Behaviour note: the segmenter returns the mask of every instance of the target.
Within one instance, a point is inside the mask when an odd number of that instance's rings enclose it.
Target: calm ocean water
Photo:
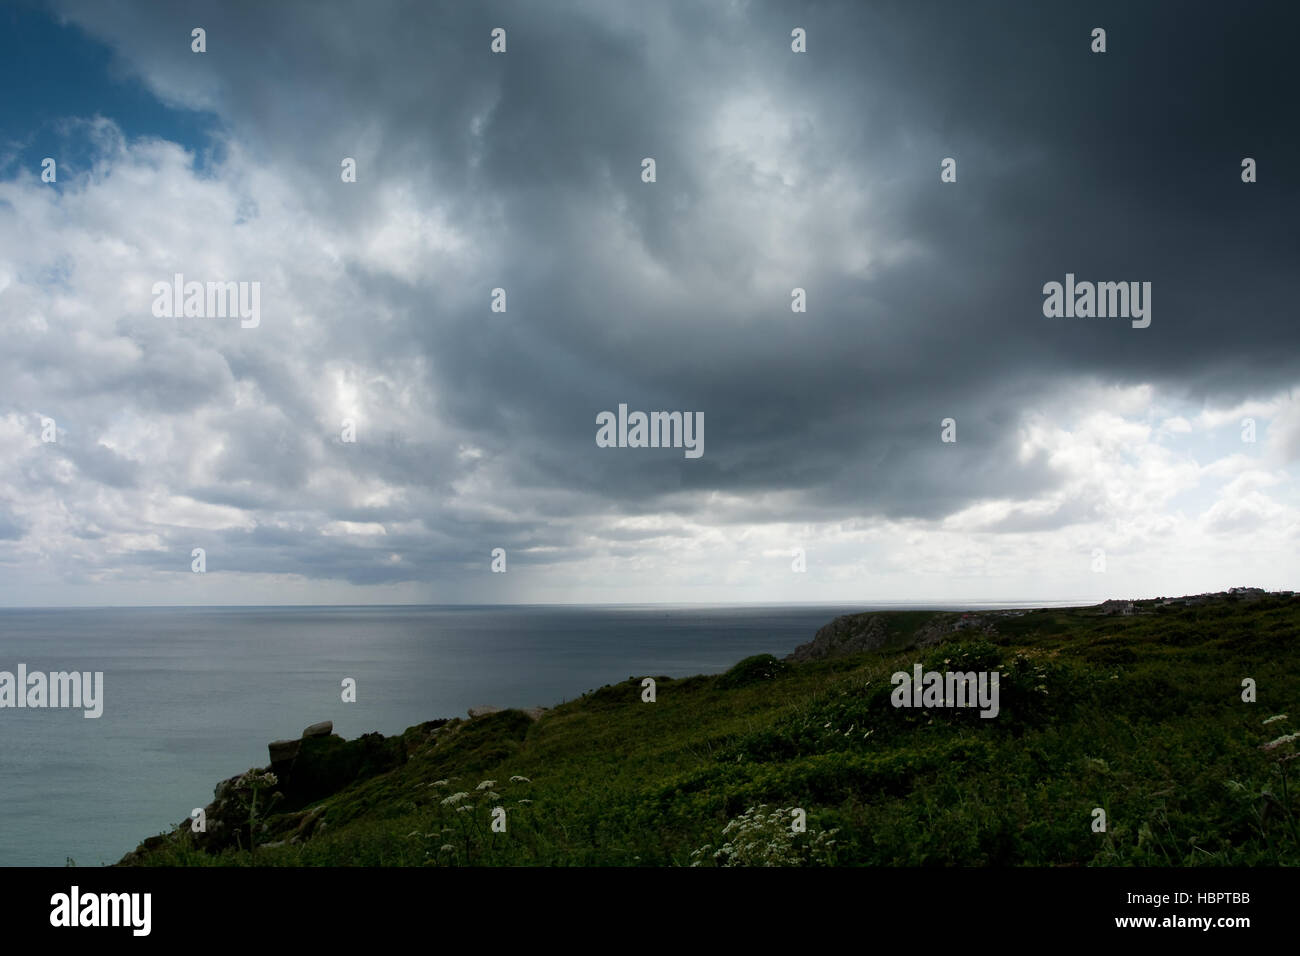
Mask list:
[[[372,730],[391,735],[430,718],[462,716],[470,705],[549,706],[629,676],[713,674],[756,652],[783,656],[838,614],[864,607],[574,607],[570,606],[402,607],[0,609],[0,670],[14,672],[21,661],[32,671],[104,671],[104,704],[100,719],[85,719],[80,710],[0,709],[0,865],[63,865],[69,856],[82,866],[114,862],[144,838],[163,831],[209,801],[216,781],[268,761],[267,742],[299,735],[308,724],[329,718],[347,739]],[[347,676],[357,680],[358,702],[342,703],[339,683]]]

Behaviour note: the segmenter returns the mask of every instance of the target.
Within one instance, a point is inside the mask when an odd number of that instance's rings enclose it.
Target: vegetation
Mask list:
[[[952,638],[920,651],[899,648],[928,618],[910,611],[889,626],[904,637],[875,653],[791,665],[767,656],[746,659],[722,675],[657,680],[657,701],[643,704],[640,678],[604,687],[533,719],[517,710],[411,728],[402,738],[405,761],[292,811],[263,797],[255,810],[259,834],[239,845],[202,849],[185,827],[148,842],[130,861],[146,865],[819,865],[1235,866],[1300,864],[1300,642],[1300,598],[1268,597],[1252,601],[1219,600],[1192,607],[1157,607],[1133,616],[1101,616],[1092,608],[1039,610],[997,618],[995,631]],[[918,662],[937,670],[1000,670],[1000,713],[983,720],[975,709],[893,707],[891,675]],[[806,831],[795,833],[783,823],[796,807],[806,812]],[[1243,702],[1243,679],[1256,681],[1258,701]],[[504,808],[505,833],[493,830],[495,807]],[[1106,831],[1094,832],[1095,808],[1105,811]]]

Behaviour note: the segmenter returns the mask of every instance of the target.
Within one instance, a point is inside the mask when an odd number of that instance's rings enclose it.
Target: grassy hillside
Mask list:
[[[399,752],[393,766],[302,807],[274,797],[277,782],[240,790],[236,819],[252,811],[253,826],[205,844],[185,827],[147,841],[128,861],[144,865],[704,865],[766,863],[881,865],[1300,865],[1300,765],[1296,740],[1263,747],[1300,729],[1300,597],[1248,601],[1219,600],[1195,607],[1141,607],[1135,616],[1100,616],[1095,609],[1042,610],[996,618],[995,632],[957,633],[936,646],[900,651],[897,645],[843,659],[795,664],[751,658],[722,675],[657,680],[657,701],[644,704],[640,677],[602,688],[533,719],[518,710],[415,727],[381,745]],[[936,670],[1001,670],[1001,714],[988,721],[972,710],[894,708],[889,675],[918,661]],[[889,621],[891,636],[917,630],[930,618],[912,613]],[[346,744],[335,737],[311,741],[312,753],[345,754]],[[791,833],[791,807],[806,811],[807,833]],[[1242,702],[1243,678],[1257,682],[1258,702]],[[493,807],[504,807],[506,833],[491,831]],[[1107,832],[1093,832],[1094,807],[1106,811]]]

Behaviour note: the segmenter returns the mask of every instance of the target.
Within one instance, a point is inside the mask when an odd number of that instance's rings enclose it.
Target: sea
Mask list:
[[[349,739],[374,730],[389,736],[426,720],[465,715],[469,706],[550,707],[629,677],[718,673],[751,654],[786,655],[840,613],[915,608],[916,604],[844,606],[379,606],[0,609],[0,671],[103,671],[103,715],[87,719],[79,709],[0,708],[0,866],[96,866],[115,862],[150,835],[165,832],[211,800],[216,782],[268,761],[267,742],[296,737],[311,723],[332,719],[335,732]],[[348,677],[355,682],[355,702],[343,701],[342,685]]]

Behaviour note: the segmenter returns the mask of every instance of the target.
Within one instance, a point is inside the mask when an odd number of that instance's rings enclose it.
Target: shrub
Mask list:
[[[789,665],[770,654],[760,654],[743,659],[718,678],[717,686],[727,689],[737,688],[774,679],[789,671]]]

